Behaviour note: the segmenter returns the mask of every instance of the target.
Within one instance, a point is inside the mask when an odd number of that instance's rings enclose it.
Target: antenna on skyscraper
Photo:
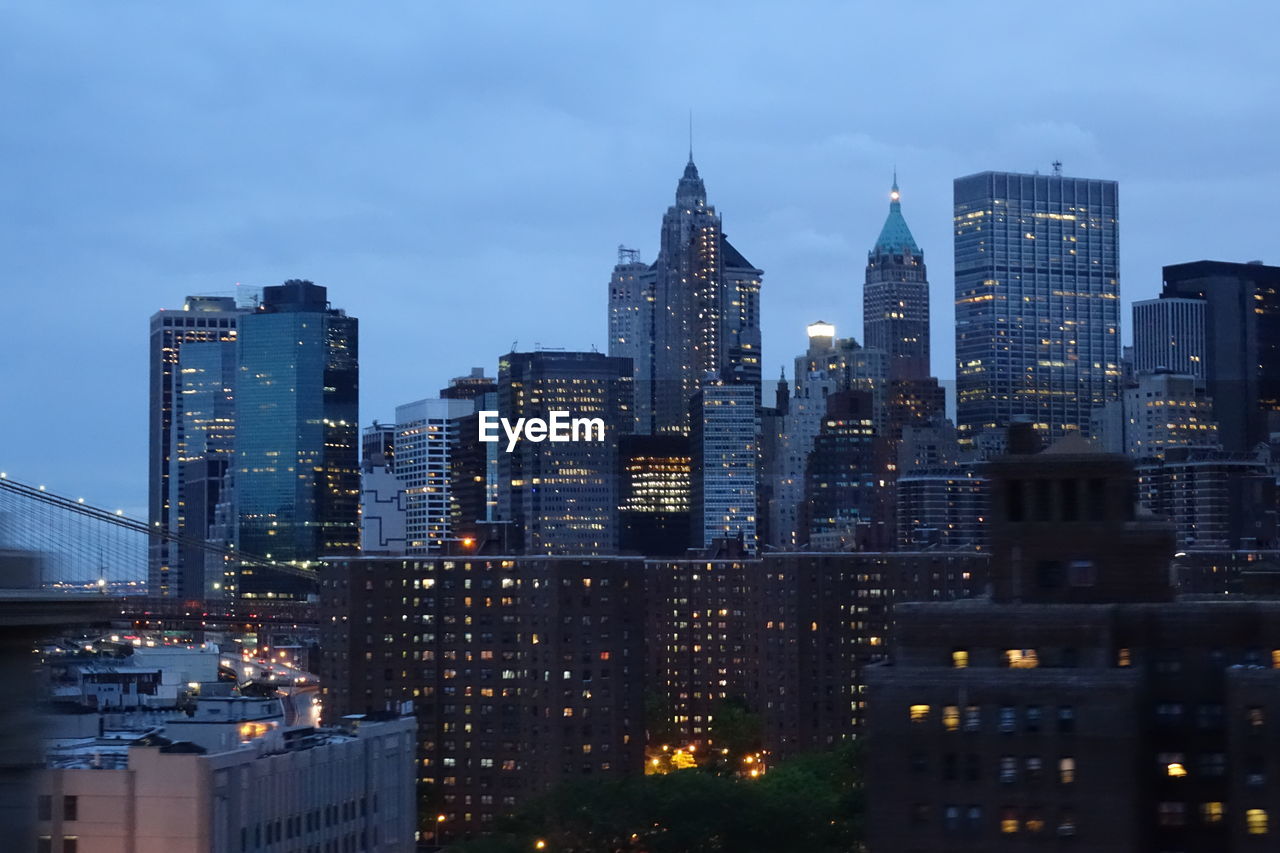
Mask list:
[[[693,162],[693,112],[691,107],[689,113],[689,162]]]
[[[640,263],[640,254],[639,250],[627,247],[623,244],[618,244],[618,264],[633,263]]]
[[[1051,164],[1054,176],[1062,177],[1062,169],[1063,163],[1059,160],[1054,160]]]

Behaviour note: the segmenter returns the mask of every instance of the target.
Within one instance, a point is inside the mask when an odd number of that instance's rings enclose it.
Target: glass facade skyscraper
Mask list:
[[[149,493],[149,521],[152,526],[196,542],[205,540],[224,470],[233,448],[235,428],[234,397],[237,324],[243,314],[231,297],[190,296],[180,310],[161,310],[152,316],[150,334]],[[149,594],[190,599],[205,598],[204,554],[173,541],[156,541],[150,545],[148,576]]]
[[[236,545],[241,552],[282,562],[309,563],[322,556],[353,554],[359,550],[359,517],[358,320],[328,306],[327,289],[307,281],[290,280],[283,285],[265,288],[261,306],[242,319],[239,345],[238,428],[235,447]],[[307,582],[266,571],[243,569],[238,593],[245,597],[302,594]]]
[[[1117,397],[1121,375],[1118,186],[1114,181],[996,172],[984,172],[954,180],[955,296],[958,425],[962,441],[972,441],[982,432],[1003,430],[1013,420],[1029,420],[1051,440],[1077,430],[1088,436],[1090,411]]]

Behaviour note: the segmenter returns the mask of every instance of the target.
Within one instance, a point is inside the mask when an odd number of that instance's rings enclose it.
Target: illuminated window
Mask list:
[[[1059,781],[1063,784],[1070,784],[1074,782],[1076,777],[1076,763],[1073,757],[1063,757],[1059,759],[1058,769]]]
[[[959,730],[960,726],[960,711],[958,706],[954,705],[948,705],[944,707],[942,714],[942,720],[945,730],[949,732],[954,732]]]
[[[1246,709],[1246,721],[1252,728],[1259,728],[1265,725],[1265,710],[1260,706],[1254,706]]]
[[[1006,664],[1009,668],[1024,669],[1036,668],[1038,665],[1038,658],[1036,650],[1032,649],[1010,649],[1005,651],[1004,655]]]
[[[1206,802],[1201,804],[1201,818],[1203,823],[1208,824],[1218,824],[1222,822],[1224,817],[1224,804],[1221,802]]]
[[[1132,665],[1131,652],[1129,648],[1122,648],[1118,650],[1117,657],[1117,665],[1120,667],[1128,667]]]
[[[930,706],[925,704],[910,705],[909,712],[911,722],[919,724],[926,722],[930,711]]]
[[[1268,833],[1268,814],[1266,810],[1262,809],[1250,809],[1246,811],[1246,825],[1247,833],[1251,835],[1264,835]]]
[[[953,651],[952,656],[952,664],[954,668],[967,668],[969,665],[969,651],[961,649]]]
[[[1169,777],[1174,778],[1182,778],[1187,776],[1187,771],[1184,764],[1177,762],[1171,762],[1166,767],[1166,772]]]
[[[1030,833],[1039,833],[1043,831],[1045,827],[1045,822],[1041,816],[1037,813],[1033,812],[1026,820],[1024,824],[1026,831]]]
[[[975,732],[980,730],[981,726],[981,716],[980,707],[976,705],[969,705],[965,707],[964,718],[964,729],[968,732]]]
[[[1280,669],[1280,649],[1273,649],[1271,653],[1272,668]]]
[[[1017,809],[1010,807],[1002,808],[1000,825],[1002,833],[1007,834],[1018,833],[1020,826]]]

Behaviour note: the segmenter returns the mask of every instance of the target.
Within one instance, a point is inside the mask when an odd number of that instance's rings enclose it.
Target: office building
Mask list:
[[[1179,551],[1223,551],[1271,549],[1277,547],[1277,481],[1266,454],[1245,454],[1192,446],[1167,447],[1160,458],[1142,460],[1139,466],[1139,494],[1148,510],[1168,520],[1174,528]]]
[[[895,485],[895,502],[897,547],[901,550],[923,550],[933,548],[945,551],[983,550],[986,540],[986,480],[975,463],[962,463],[953,465],[915,468],[901,471]]]
[[[441,551],[455,535],[453,528],[454,517],[452,451],[462,443],[478,444],[475,429],[468,437],[461,434],[463,420],[476,411],[473,399],[446,399],[422,399],[396,408],[395,475],[403,490],[406,510],[406,554],[423,554]]]
[[[872,394],[866,391],[839,391],[826,398],[827,406],[806,464],[803,518],[807,548],[812,551],[887,550],[891,533],[885,515],[889,505],[885,500],[883,475],[888,445],[876,435],[872,410]]]
[[[739,539],[748,551],[757,549],[757,476],[759,421],[756,391],[750,385],[708,383],[696,392],[690,404],[691,417],[690,447],[693,461],[691,492],[691,545],[695,548],[709,547],[718,539]]]
[[[1200,261],[1164,267],[1161,299],[1202,300],[1204,337],[1203,372],[1188,371],[1205,379],[1208,396],[1215,402],[1214,418],[1218,423],[1223,449],[1232,452],[1250,452],[1256,444],[1268,439],[1271,423],[1280,407],[1280,268],[1256,262],[1242,264],[1213,261]]]
[[[1108,404],[1094,417],[1093,436],[1106,451],[1125,454],[1134,459],[1162,458],[1169,447],[1220,448],[1218,426],[1213,417],[1213,401],[1207,396],[1205,380],[1191,375],[1160,372],[1138,373],[1132,386],[1124,389],[1119,400]]]
[[[984,172],[954,180],[957,424],[963,441],[973,443],[983,431],[1001,434],[1015,419],[1026,418],[1052,440],[1074,431],[1089,436],[1091,411],[1118,397],[1121,370],[1118,187],[1114,181],[996,172]]]
[[[236,547],[240,552],[304,567],[326,555],[354,553],[359,549],[359,519],[358,320],[330,306],[326,288],[307,281],[292,280],[265,288],[259,308],[241,318],[238,351],[239,371],[235,457]],[[306,596],[313,584],[303,578],[246,568],[241,571],[238,593],[243,597]]]
[[[624,553],[656,557],[682,555],[690,545],[690,506],[692,482],[692,461],[689,438],[678,434],[648,435],[622,435],[620,451],[621,474],[619,483],[620,521],[620,550]]]
[[[639,432],[689,432],[689,400],[708,377],[750,387],[759,406],[761,383],[759,298],[763,272],[750,263],[727,239],[715,208],[708,205],[705,187],[691,154],[677,187],[675,202],[664,214],[657,260],[645,269],[634,252],[622,251],[610,283],[610,355],[632,359],[637,392],[636,423]]]
[[[930,376],[929,297],[927,274],[923,255],[902,215],[899,187],[895,176],[890,194],[890,211],[873,248],[869,251],[863,295],[863,342],[866,347],[880,350],[887,354],[888,379],[926,379]]]
[[[407,495],[394,469],[396,425],[376,422],[365,428],[362,436],[360,512],[361,529],[360,546],[361,553],[394,555],[406,553]]]
[[[1169,297],[1137,301],[1133,305],[1133,367],[1135,373],[1154,373],[1162,371],[1205,378],[1205,319],[1206,301],[1198,298]]]
[[[497,398],[500,415],[513,423],[522,418],[550,419],[552,411],[567,412],[569,418],[599,418],[604,424],[604,440],[552,441],[521,440],[507,453],[505,442],[498,456],[498,516],[511,524],[510,543],[527,554],[615,554],[618,547],[618,449],[620,436],[631,432],[634,424],[631,363],[626,359],[590,352],[539,351],[507,354],[500,359]]]
[[[231,297],[189,296],[180,310],[161,310],[151,317],[150,345],[149,470],[149,524],[175,535],[202,541],[212,520],[213,509],[219,500],[222,478],[234,448],[235,426],[236,334],[242,311]],[[204,556],[173,541],[155,541],[149,548],[148,585],[151,595],[203,600],[206,590]]]

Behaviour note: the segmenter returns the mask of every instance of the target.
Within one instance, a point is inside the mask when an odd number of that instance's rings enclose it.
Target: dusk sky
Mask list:
[[[1181,6],[1171,3],[469,3],[229,3],[25,2],[0,10],[0,258],[5,299],[0,471],[145,518],[148,319],[156,309],[181,307],[184,296],[307,278],[328,287],[332,303],[361,319],[362,422],[391,419],[396,404],[428,396],[474,365],[492,371],[510,345],[605,349],[607,280],[621,242],[654,259],[660,223],[686,159],[688,111],[695,113],[695,158],[733,245],[763,271],[764,374],[771,380],[805,345],[805,324],[822,318],[861,340],[861,285],[867,253],[884,219],[892,170],[897,166],[905,216],[924,251],[931,279],[934,371],[952,377],[951,179],[986,169],[1045,171],[1058,158],[1068,175],[1119,180],[1124,302],[1156,295],[1162,264],[1200,259],[1280,261],[1275,201],[1280,185],[1280,67],[1275,58],[1280,6],[1266,2]]]

